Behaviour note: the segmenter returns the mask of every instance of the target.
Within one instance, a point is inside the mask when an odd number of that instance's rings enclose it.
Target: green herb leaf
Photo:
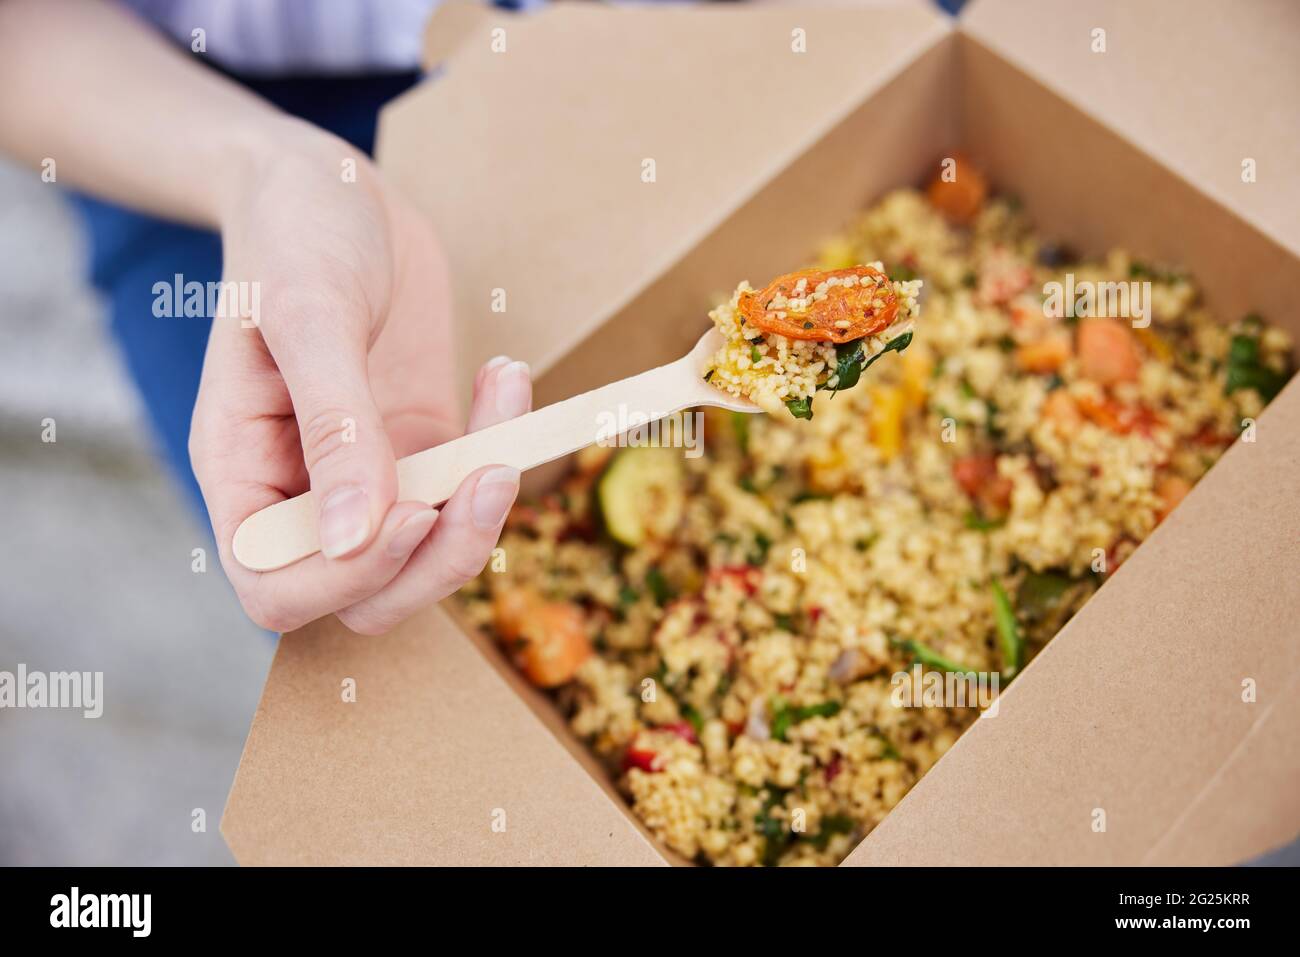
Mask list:
[[[892,640],[895,645],[912,655],[913,659],[930,668],[946,672],[965,673],[975,670],[945,657],[923,643],[910,639],[906,640]]]
[[[817,704],[793,708],[794,721],[797,723],[812,717],[831,717],[839,713],[843,705],[838,701],[831,700]]]
[[[789,727],[813,717],[832,717],[842,709],[842,703],[833,700],[812,705],[791,707],[779,699],[774,699],[772,703],[773,710],[770,733],[773,740],[786,741]]]
[[[837,392],[852,388],[858,383],[864,365],[865,355],[861,339],[835,345],[837,360],[835,372],[836,386],[828,391]]]
[[[840,834],[851,834],[857,825],[853,818],[843,815],[829,815],[822,818],[821,827],[818,833],[806,839],[819,850],[824,850],[833,836]]]
[[[1226,366],[1225,395],[1241,389],[1254,389],[1265,402],[1271,401],[1290,378],[1286,372],[1280,372],[1263,365],[1260,358],[1258,335],[1245,332],[1232,336]]]
[[[882,743],[882,748],[881,759],[888,760],[901,760],[901,754],[890,739],[881,732],[877,731],[871,735]]]
[[[829,500],[833,497],[826,493],[822,493],[809,490],[803,490],[796,494],[791,500],[791,504],[798,504],[810,501],[825,501]]]
[[[770,735],[775,740],[786,742],[788,729],[793,724],[793,715],[787,707],[782,706],[773,713],[770,729]]]
[[[806,419],[810,420],[813,416],[812,403],[812,396],[787,400],[785,405],[795,419]]]
[[[876,361],[887,353],[892,352],[901,352],[909,346],[913,338],[913,333],[909,331],[902,335],[890,340],[879,353],[867,359],[863,366],[863,371]]]
[[[645,577],[645,584],[657,604],[661,607],[665,605],[674,597],[674,593],[659,568],[652,565],[648,570]]]
[[[1020,670],[1024,648],[1024,642],[1016,616],[1009,598],[999,582],[993,581],[991,585],[995,622],[998,633],[1003,662],[1002,675],[1009,680]]]
[[[698,710],[689,704],[685,704],[679,709],[682,715],[690,724],[694,730],[697,736],[701,733],[704,721]]]
[[[965,518],[965,524],[968,529],[984,532],[987,532],[1002,527],[1005,523],[1005,519],[993,519],[985,518],[973,509],[967,511]]]
[[[1030,571],[1022,580],[1016,595],[1016,608],[1025,619],[1032,621],[1037,620],[1058,607],[1063,597],[1076,582],[1066,575],[1056,572],[1036,572]]]

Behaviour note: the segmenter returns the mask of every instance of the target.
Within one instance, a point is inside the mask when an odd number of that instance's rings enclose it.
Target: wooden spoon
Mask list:
[[[716,329],[706,332],[687,355],[673,362],[537,410],[398,460],[398,501],[421,501],[433,506],[443,504],[472,472],[486,465],[507,465],[525,471],[614,436],[606,426],[611,416],[623,415],[647,423],[692,407],[713,406],[746,413],[762,412],[758,405],[708,385],[702,377],[707,364],[724,340]],[[311,491],[264,508],[242,521],[231,544],[235,558],[249,570],[270,572],[319,552],[318,507]]]

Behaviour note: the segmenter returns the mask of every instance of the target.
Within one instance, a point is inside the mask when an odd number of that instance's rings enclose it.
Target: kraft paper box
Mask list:
[[[379,163],[437,225],[450,255],[462,371],[502,351],[532,363],[538,403],[551,402],[682,355],[706,325],[706,310],[740,278],[760,279],[802,265],[822,240],[886,190],[927,180],[940,157],[962,149],[1003,189],[1018,195],[1042,233],[1093,254],[1120,243],[1145,259],[1181,264],[1201,281],[1209,307],[1226,320],[1255,309],[1300,336],[1295,293],[1300,276],[1300,129],[1285,98],[1300,87],[1300,15],[1290,3],[980,1],[955,22],[919,3],[688,9],[558,5],[524,18],[467,5],[446,5],[430,23],[425,54],[438,76],[390,105],[380,121]],[[1242,861],[1292,839],[1300,828],[1300,386],[1292,381],[1258,420],[1256,444],[1236,444],[1001,697],[996,720],[980,719],[850,856],[846,864],[1218,864]],[[447,602],[374,639],[352,635],[331,616],[282,638],[227,806],[222,832],[243,864],[660,864],[676,860],[641,825],[545,696],[524,685],[487,638],[462,626]],[[340,703],[343,679],[356,680],[356,703]],[[490,308],[496,289],[509,295],[505,314]],[[1106,809],[1106,832],[1092,830],[1094,808]],[[1244,680],[1255,681],[1257,701],[1242,702]]]

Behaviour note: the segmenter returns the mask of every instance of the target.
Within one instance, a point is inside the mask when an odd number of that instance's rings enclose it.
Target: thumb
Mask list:
[[[370,388],[367,366],[367,345],[362,335],[353,340],[299,343],[282,358],[273,354],[290,394],[299,431],[303,457],[318,512],[321,553],[328,559],[344,558],[362,549],[374,538],[397,495],[395,456]]]

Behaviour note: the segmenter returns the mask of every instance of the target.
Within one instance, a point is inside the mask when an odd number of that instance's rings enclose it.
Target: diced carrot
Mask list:
[[[1206,423],[1193,437],[1192,441],[1201,446],[1222,448],[1231,445],[1234,440],[1232,436],[1219,432],[1214,425]]]
[[[1163,521],[1191,490],[1191,483],[1181,477],[1173,475],[1166,475],[1157,480],[1155,490],[1162,503],[1158,514],[1158,521]]]
[[[932,205],[948,219],[960,225],[969,224],[979,212],[988,194],[988,184],[985,178],[967,158],[959,154],[954,157],[955,165],[950,181],[945,181],[942,171],[927,187],[927,197]]]
[[[990,453],[982,453],[957,458],[953,464],[953,478],[972,501],[976,502],[989,514],[1003,514],[1009,506],[1013,485],[1012,481],[998,473],[996,456]]]
[[[1137,379],[1142,360],[1137,341],[1131,330],[1115,318],[1087,317],[1079,322],[1077,348],[1082,376],[1104,386]]]
[[[581,609],[569,603],[554,602],[545,604],[538,610],[535,621],[524,630],[526,643],[520,651],[521,666],[528,679],[537,686],[547,688],[556,687],[572,680],[579,668],[594,652],[587,636]]]
[[[494,599],[494,625],[499,636],[508,646],[520,668],[531,682],[540,687],[556,687],[572,680],[578,669],[592,653],[582,610],[571,602],[545,601],[534,589],[516,588],[499,593]]]
[[[1108,397],[1099,399],[1084,395],[1076,400],[1078,409],[1087,420],[1112,432],[1125,435],[1135,432],[1149,437],[1154,427],[1160,423],[1159,416],[1151,409],[1143,405],[1131,406],[1123,405]]]
[[[512,641],[518,638],[526,622],[541,602],[541,598],[534,588],[523,587],[511,587],[496,593],[493,597],[493,625],[498,636],[504,641]]]
[[[1015,360],[1018,367],[1025,371],[1037,374],[1049,374],[1057,372],[1070,357],[1072,350],[1069,336],[1062,333],[1054,333],[1036,341],[1019,345],[1015,351]]]
[[[1054,424],[1060,431],[1067,433],[1081,425],[1084,420],[1079,408],[1075,401],[1064,388],[1058,388],[1048,393],[1041,408],[1041,414],[1044,419]]]
[[[957,458],[953,463],[952,470],[955,481],[969,497],[974,498],[986,482],[996,475],[996,457],[991,454],[976,454]]]

